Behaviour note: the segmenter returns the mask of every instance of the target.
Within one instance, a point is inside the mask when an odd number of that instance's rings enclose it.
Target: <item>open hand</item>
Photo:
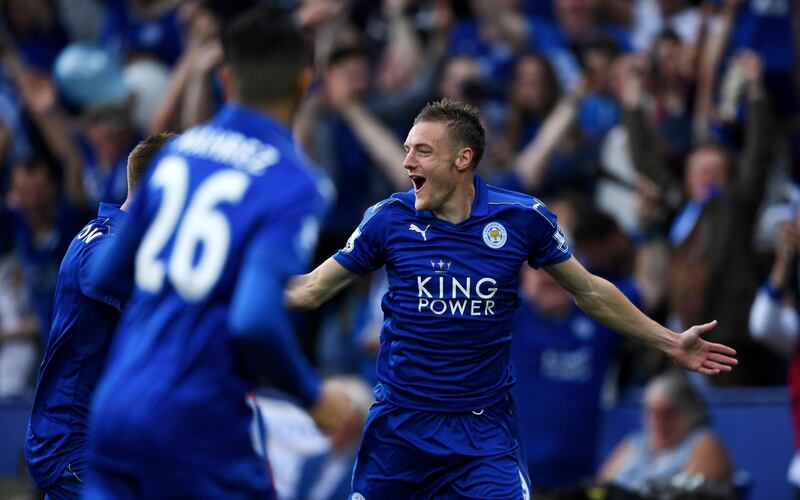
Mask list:
[[[715,375],[721,372],[729,372],[737,363],[735,350],[722,344],[712,343],[701,339],[702,335],[716,327],[717,320],[705,324],[693,326],[680,335],[679,343],[669,355],[676,363],[688,369],[708,375]]]

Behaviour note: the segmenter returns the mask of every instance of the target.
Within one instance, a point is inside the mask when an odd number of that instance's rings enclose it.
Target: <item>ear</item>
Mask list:
[[[465,171],[471,168],[471,163],[474,155],[474,151],[470,147],[466,147],[457,151],[455,158],[455,162],[457,170],[461,171]]]
[[[235,88],[234,76],[229,65],[223,64],[219,70],[220,83],[221,84],[225,102],[236,101],[237,99]]]
[[[304,96],[307,92],[314,78],[314,70],[313,66],[309,64],[302,68],[298,75],[298,88],[300,92],[300,96]]]

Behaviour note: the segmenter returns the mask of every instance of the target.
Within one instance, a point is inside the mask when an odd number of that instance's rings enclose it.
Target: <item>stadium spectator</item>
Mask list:
[[[511,353],[518,381],[513,391],[524,449],[535,498],[579,488],[595,474],[599,425],[601,421],[600,396],[617,348],[622,338],[606,327],[588,317],[572,302],[568,293],[545,271],[528,268],[522,270],[521,286],[522,304],[514,317]],[[639,302],[635,286],[623,286],[619,288],[635,303]]]
[[[680,491],[681,485],[693,484],[698,494],[705,489],[711,492],[725,491],[732,496],[731,484],[733,473],[732,461],[720,440],[708,428],[708,417],[702,399],[682,372],[674,370],[655,377],[649,382],[645,390],[644,403],[644,429],[625,438],[615,449],[600,470],[598,477],[601,482],[610,483],[646,495],[655,495],[659,491]],[[688,478],[681,483],[673,478],[680,475]]]
[[[13,168],[11,186],[6,202],[12,210],[13,244],[23,265],[25,279],[42,334],[42,346],[47,344],[47,333],[50,329],[59,264],[69,245],[71,238],[79,229],[79,215],[68,196],[60,196],[56,177],[59,173],[52,162],[43,158],[31,158],[17,163]]]
[[[221,18],[204,3],[188,3],[187,12],[184,13],[188,27],[184,51],[174,67],[168,84],[151,116],[147,129],[152,133],[164,130],[182,130],[200,123],[211,117],[219,105],[216,88],[215,73],[222,61],[222,48],[219,36]]]
[[[363,428],[370,406],[375,399],[369,387],[360,378],[339,376],[332,378],[342,384],[354,406],[354,410],[345,425],[329,436],[330,447],[325,452],[309,456],[300,464],[297,488],[293,495],[287,496],[287,500],[335,500],[349,497],[351,486],[351,479]]]
[[[24,396],[33,388],[32,383],[39,352],[39,325],[31,307],[29,291],[24,280],[23,270],[18,257],[7,249],[3,249],[0,259],[0,397]]]
[[[689,0],[635,0],[633,9],[634,19],[632,34],[632,44],[637,51],[647,51],[660,34],[668,30],[674,32],[682,44],[697,45],[701,40],[701,35],[708,10],[694,5]]]
[[[518,379],[513,391],[529,470],[535,490],[541,495],[578,493],[595,474],[601,417],[601,395],[614,384],[609,368],[630,361],[620,357],[618,350],[622,339],[606,326],[590,318],[572,302],[569,295],[545,272],[528,268],[522,270],[521,287],[522,302],[514,318],[512,356]],[[588,199],[572,194],[551,200],[549,205],[558,216],[578,259],[594,273],[612,281],[637,306],[650,313],[662,302],[664,292],[662,271],[666,253],[664,240],[645,242],[634,248],[609,216],[597,210]],[[642,377],[641,373],[624,373],[624,367],[616,366],[617,377]],[[647,357],[648,350],[630,347],[636,354],[634,361]]]
[[[122,59],[128,59],[145,56],[155,57],[171,66],[176,62],[183,50],[182,28],[178,13],[178,2],[171,0],[114,0],[107,2],[101,39],[107,49]]]
[[[40,71],[49,72],[58,54],[67,43],[67,37],[60,20],[52,2],[47,0],[9,0],[0,7],[0,19],[4,19],[10,40],[3,43],[12,42],[24,63]]]
[[[358,46],[337,47],[331,54],[325,69],[319,91],[310,97],[310,102],[302,108],[295,131],[303,140],[304,149],[329,175],[336,189],[336,201],[321,227],[319,252],[336,247],[360,217],[364,206],[374,199],[378,199],[389,189],[380,170],[372,166],[369,156],[356,135],[335,107],[344,101],[359,100],[365,103],[371,86],[369,61],[365,50]]]
[[[493,162],[508,165],[512,162],[512,158],[528,144],[539,132],[544,121],[556,105],[560,91],[553,68],[546,58],[536,53],[527,53],[520,56],[516,61],[508,90],[507,108],[504,113],[505,121],[502,132],[493,139],[494,144],[489,150]],[[452,95],[442,95],[458,100],[464,100]]]
[[[544,197],[555,196],[560,192],[570,188],[579,189],[588,194],[592,192],[596,179],[594,175],[596,168],[597,141],[588,140],[578,129],[576,122],[581,104],[586,95],[586,86],[582,83],[578,83],[572,92],[563,94],[553,109],[547,116],[540,129],[532,139],[516,156],[513,161],[513,174],[500,183],[502,187],[527,193],[534,193]]]
[[[42,105],[42,112],[52,131],[49,135],[51,144],[60,144],[56,151],[61,156],[69,154],[69,160],[80,162],[79,168],[85,177],[83,182],[92,207],[102,202],[120,205],[126,199],[127,191],[126,167],[128,155],[141,138],[133,123],[133,106],[136,98],[123,80],[123,68],[113,55],[98,46],[82,43],[69,45],[58,57],[54,71],[54,78],[58,89],[68,103],[78,108],[81,113],[81,126],[76,135],[69,129],[67,121],[60,116],[57,100],[46,106]],[[80,153],[80,158],[72,159],[76,147]],[[46,126],[40,125],[40,129],[47,130]]]
[[[121,207],[108,204],[101,204],[97,217],[86,225],[71,241],[59,270],[54,303],[54,317],[43,362],[40,367],[33,407],[26,438],[25,454],[29,470],[37,486],[52,498],[78,498],[81,494],[87,471],[87,443],[89,406],[97,382],[103,368],[114,330],[126,297],[96,288],[88,273],[110,241],[112,232],[118,231],[132,202],[134,193],[149,164],[169,135],[161,134],[142,141],[129,156],[126,172],[129,196]]]
[[[720,325],[709,337],[732,345],[747,363],[745,368],[715,379],[720,384],[779,384],[783,377],[780,367],[766,350],[752,341],[743,329],[747,322],[747,313],[759,283],[753,239],[758,209],[764,197],[766,182],[772,160],[772,140],[768,101],[763,86],[761,62],[758,56],[751,52],[741,54],[736,61],[747,80],[747,103],[746,134],[743,150],[735,156],[721,145],[713,143],[700,144],[689,154],[684,180],[685,192],[681,183],[665,164],[660,142],[644,113],[639,72],[630,72],[628,85],[634,90],[626,97],[624,116],[635,168],[658,187],[662,202],[666,207],[686,197],[669,230],[670,254],[668,295],[670,311],[678,326],[719,317]]]
[[[790,360],[788,375],[788,383],[791,395],[790,402],[796,452],[788,469],[787,476],[788,480],[800,495],[800,351],[798,341],[800,337],[800,316],[797,309],[797,256],[800,249],[800,224],[796,212],[796,205],[790,205],[790,217],[780,224],[779,238],[774,261],[768,280],[761,286],[750,310],[749,325],[753,339],[767,346],[785,359]]]
[[[579,56],[576,50],[585,44],[595,42],[602,39],[610,39],[621,52],[628,52],[630,45],[629,36],[620,26],[613,22],[607,22],[600,17],[600,2],[592,0],[553,0],[556,22],[534,19],[528,26],[528,35],[531,48],[544,54],[553,64],[562,87],[569,89],[578,82],[582,72]]]

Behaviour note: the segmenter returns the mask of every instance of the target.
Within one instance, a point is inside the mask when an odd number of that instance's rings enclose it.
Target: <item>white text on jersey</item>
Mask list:
[[[280,158],[280,152],[273,146],[235,132],[211,126],[203,126],[188,131],[181,135],[175,142],[175,147],[182,153],[209,160],[230,165],[253,175],[261,175],[269,167],[277,163]]]
[[[448,282],[444,276],[434,277],[417,276],[418,294],[418,312],[430,311],[437,315],[442,315],[449,311],[452,316],[477,316],[494,315],[495,300],[491,300],[497,293],[496,280],[489,277],[484,277],[476,281],[473,288],[472,277],[467,276],[464,284],[455,277],[451,276]],[[473,294],[477,297],[473,299]]]

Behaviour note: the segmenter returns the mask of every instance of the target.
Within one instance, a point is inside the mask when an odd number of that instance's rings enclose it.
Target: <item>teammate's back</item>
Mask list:
[[[131,211],[131,217],[98,272],[98,282],[110,287],[120,276],[133,275],[133,290],[110,352],[108,367],[93,402],[90,447],[93,476],[87,497],[176,497],[225,498],[233,496],[270,496],[272,492],[263,456],[256,455],[249,432],[253,416],[244,398],[258,376],[266,374],[306,405],[326,414],[326,393],[295,343],[281,300],[284,280],[304,268],[316,241],[317,222],[326,203],[320,191],[323,180],[309,168],[296,148],[287,127],[300,94],[300,69],[305,63],[301,38],[288,18],[275,10],[257,9],[244,14],[227,28],[223,40],[227,67],[221,74],[229,103],[208,123],[189,130],[165,149],[149,171]],[[336,411],[327,411],[327,418],[340,416]]]
[[[238,449],[235,441],[247,438],[246,428],[235,429],[228,425],[237,421],[246,427],[248,409],[242,397],[248,386],[248,379],[236,367],[235,354],[230,342],[229,307],[247,255],[265,248],[268,239],[283,243],[289,249],[275,265],[301,270],[314,238],[302,242],[300,228],[314,227],[324,202],[309,171],[301,165],[290,142],[289,132],[273,121],[245,109],[231,105],[209,124],[188,131],[166,149],[154,166],[131,214],[131,222],[122,236],[134,262],[134,290],[118,331],[111,364],[96,398],[100,411],[96,419],[97,454],[134,452],[144,432],[149,440],[145,448],[152,454],[152,446],[164,447],[162,457],[177,455],[193,461],[198,456],[193,447],[214,447],[219,460]],[[242,156],[243,162],[230,162],[245,145],[257,154]],[[113,437],[121,425],[128,429],[129,442]],[[110,444],[124,449],[107,450],[103,438],[107,430]],[[213,433],[213,441],[205,442],[202,433]],[[181,449],[173,449],[173,442],[183,442]],[[248,130],[258,130],[258,135],[245,135]]]

